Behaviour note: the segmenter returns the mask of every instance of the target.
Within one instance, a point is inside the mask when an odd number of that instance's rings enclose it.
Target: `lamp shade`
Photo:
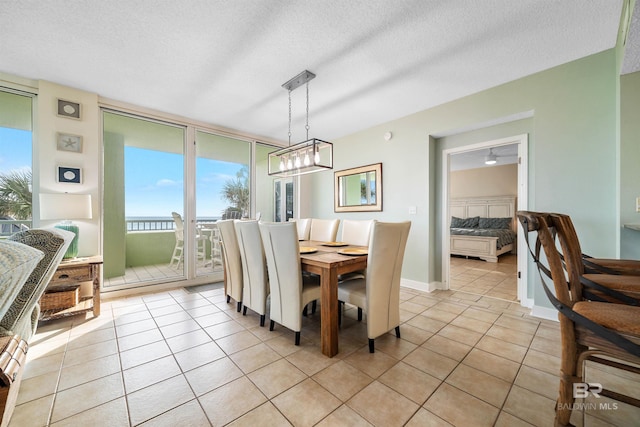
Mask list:
[[[66,193],[44,194],[41,193],[39,197],[40,203],[40,219],[45,220],[60,220],[83,219],[92,219],[91,194],[74,194]]]
[[[59,193],[51,194],[41,193],[39,197],[40,203],[40,216],[41,220],[64,220],[54,227],[73,232],[75,236],[68,248],[63,258],[67,259],[76,257],[78,253],[79,227],[71,222],[72,219],[92,219],[91,195],[87,194],[79,194]]]

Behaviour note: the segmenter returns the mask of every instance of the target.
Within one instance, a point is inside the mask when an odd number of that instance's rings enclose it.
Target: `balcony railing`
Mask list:
[[[32,220],[0,220],[0,237],[7,237],[17,232],[29,229],[32,227]]]
[[[126,220],[126,228],[127,232],[150,231],[175,230],[175,223],[173,219],[157,218],[145,218],[143,219],[130,219]],[[210,224],[215,222],[220,218],[201,218],[196,221],[196,225]]]
[[[175,222],[171,219],[134,219],[132,220],[126,220],[126,228],[127,232],[142,231],[150,231],[175,230]],[[0,237],[7,237],[17,232],[32,228],[32,220],[0,220]],[[197,224],[200,225],[215,223],[219,218],[204,218],[197,220]]]
[[[175,227],[175,222],[171,219],[137,219],[135,220],[126,220],[126,228],[127,232],[138,231],[150,231],[169,230],[173,230]]]

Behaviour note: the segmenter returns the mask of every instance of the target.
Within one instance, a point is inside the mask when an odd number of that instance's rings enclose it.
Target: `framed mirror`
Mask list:
[[[382,211],[382,163],[379,163],[370,165],[334,172],[334,208],[335,212],[351,212],[374,211]]]

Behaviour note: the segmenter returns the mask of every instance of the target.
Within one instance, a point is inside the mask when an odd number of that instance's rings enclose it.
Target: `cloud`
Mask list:
[[[179,185],[179,183],[173,180],[167,179],[161,179],[156,182],[156,187],[173,187]]]
[[[237,176],[233,175],[226,174],[220,173],[212,173],[202,177],[201,180],[204,182],[225,182],[229,180],[235,180]]]

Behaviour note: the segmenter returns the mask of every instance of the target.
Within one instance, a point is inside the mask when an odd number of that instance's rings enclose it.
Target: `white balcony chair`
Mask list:
[[[296,224],[289,223],[260,223],[259,226],[266,258],[271,293],[270,314],[270,330],[274,329],[275,322],[295,332],[295,346],[300,344],[300,333],[302,326],[302,309],[310,302],[320,298],[321,292],[318,280],[311,277],[305,277],[303,282],[297,236]]]
[[[400,299],[400,283],[403,259],[411,221],[396,223],[377,222],[373,224],[368,254],[366,277],[362,279],[350,280],[341,284],[338,288],[338,300],[343,303],[348,303],[363,309],[367,314],[367,333],[369,340],[369,352],[374,353],[374,339],[383,334],[395,328],[396,336],[400,339],[400,315],[399,311]]]
[[[246,315],[247,307],[260,315],[260,327],[264,326],[265,321],[267,297],[269,294],[269,288],[265,256],[259,228],[258,221],[235,221],[235,227],[242,266],[243,278],[243,295],[242,299],[243,307],[243,315]]]
[[[172,267],[175,260],[176,263],[175,268],[179,268],[181,263],[183,263],[184,259],[184,224],[181,215],[175,212],[171,212],[175,223],[175,234],[176,242],[169,266]],[[204,263],[206,260],[206,243],[207,237],[197,233],[195,237],[196,242],[197,260]]]
[[[208,229],[210,243],[211,247],[211,261],[212,269],[215,270],[217,266],[223,267],[221,242],[219,229],[215,226],[216,227]]]

